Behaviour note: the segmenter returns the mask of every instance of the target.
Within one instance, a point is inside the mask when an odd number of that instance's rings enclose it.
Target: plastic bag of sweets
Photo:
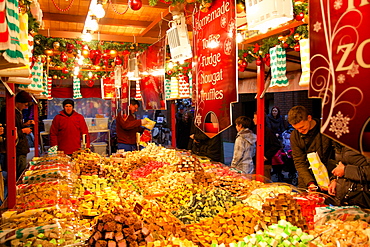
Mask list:
[[[26,170],[25,175],[22,179],[22,183],[25,184],[41,183],[43,182],[52,181],[63,180],[76,181],[77,177],[75,174],[71,173],[68,171],[62,171],[58,169],[50,169],[48,170],[27,171]]]
[[[297,202],[301,207],[301,212],[305,219],[309,229],[313,229],[314,225],[314,218],[316,213],[315,209],[318,207],[322,207],[324,204],[325,199],[325,195],[321,193],[305,193],[297,196],[294,198],[298,201]]]

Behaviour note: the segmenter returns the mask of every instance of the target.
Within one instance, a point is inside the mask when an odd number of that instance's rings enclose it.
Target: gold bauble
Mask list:
[[[58,77],[59,76],[55,75],[54,74],[53,79],[58,79]]]
[[[45,49],[44,54],[48,56],[52,56],[54,54],[53,50],[46,50]]]
[[[300,40],[300,34],[296,33],[295,35],[294,33],[294,39],[296,40]]]
[[[58,50],[60,46],[60,43],[56,41],[53,43],[53,46],[54,50]]]
[[[110,50],[109,55],[112,57],[110,58],[115,58],[117,55],[117,51],[115,50]]]

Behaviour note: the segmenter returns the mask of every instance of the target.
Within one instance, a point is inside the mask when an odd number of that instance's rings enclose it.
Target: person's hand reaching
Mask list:
[[[340,160],[336,168],[332,170],[332,174],[338,177],[343,177],[345,172],[345,166]]]
[[[143,126],[147,124],[149,122],[145,119],[141,119],[141,125]]]

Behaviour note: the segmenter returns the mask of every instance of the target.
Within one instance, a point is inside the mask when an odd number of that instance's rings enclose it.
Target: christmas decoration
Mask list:
[[[80,90],[80,79],[76,76],[74,76],[73,79],[73,99],[77,99],[82,98],[82,96]]]
[[[58,50],[60,47],[60,43],[56,41],[56,42],[53,43],[53,46],[54,50]]]
[[[66,62],[68,59],[68,57],[66,53],[65,52],[61,52],[60,57],[61,62]]]
[[[310,78],[310,51],[309,39],[301,39],[299,42],[300,46],[300,50],[301,64],[302,72],[301,77],[299,83],[300,86],[309,86]]]
[[[48,100],[52,100],[53,99],[51,95],[52,83],[52,79],[53,78],[49,77],[47,79],[47,98]]]
[[[295,46],[294,44],[294,50],[297,52],[301,51],[300,50],[300,45],[298,42]]]
[[[300,14],[299,12],[299,14],[295,16],[295,20],[300,21],[302,21],[304,19],[305,15],[302,11]]]
[[[286,54],[285,49],[284,49],[279,46],[277,46],[270,49],[271,69],[271,80],[270,87],[274,87],[278,86],[279,87],[284,86],[288,86],[289,82],[286,76]]]

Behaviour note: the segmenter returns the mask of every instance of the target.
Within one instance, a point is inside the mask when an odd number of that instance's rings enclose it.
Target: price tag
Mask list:
[[[136,203],[134,207],[133,211],[139,215],[141,215],[141,212],[143,208],[143,206],[138,203]]]

